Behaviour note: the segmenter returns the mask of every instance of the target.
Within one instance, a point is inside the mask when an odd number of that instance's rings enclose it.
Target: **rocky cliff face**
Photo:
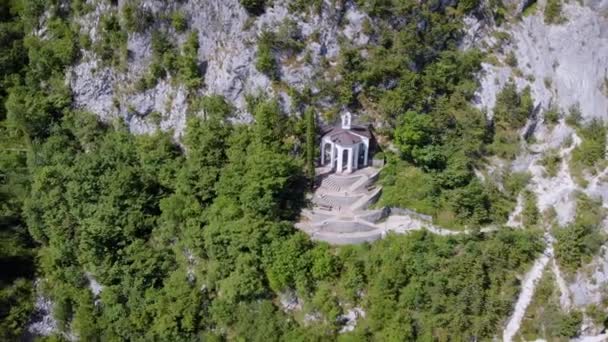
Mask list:
[[[493,33],[502,31],[509,36],[502,45],[495,33],[482,41],[488,46],[499,46],[495,65],[486,62],[483,66],[483,73],[480,78],[481,86],[478,93],[477,103],[479,107],[491,109],[494,105],[497,92],[512,77],[520,88],[529,85],[536,103],[547,109],[553,104],[565,109],[575,105],[579,106],[584,117],[589,118],[596,117],[605,118],[608,114],[608,21],[605,16],[608,2],[589,2],[583,6],[577,3],[567,3],[563,5],[562,14],[564,22],[559,24],[545,24],[542,13],[545,4],[542,0],[531,13],[519,14],[523,18],[500,28],[494,27],[490,29]],[[512,53],[515,57],[516,65],[508,65],[507,56]],[[484,27],[471,25],[473,33]]]
[[[608,20],[606,16],[608,5],[607,1],[592,1],[564,3],[561,13],[563,19],[557,24],[546,24],[543,15],[546,2],[540,1],[531,8],[524,10],[531,3],[524,1],[514,3],[513,16],[519,18],[499,27],[472,18],[468,19],[468,32],[463,44],[465,48],[476,47],[489,52],[491,56],[479,76],[480,87],[476,93],[475,106],[487,111],[490,117],[499,92],[507,82],[513,81],[520,90],[529,85],[535,102],[537,115],[529,141],[523,143],[520,155],[504,168],[513,171],[529,171],[533,177],[528,187],[537,197],[537,205],[540,211],[554,208],[558,224],[564,226],[573,221],[576,211],[576,193],[582,192],[593,198],[600,199],[603,207],[608,207],[608,187],[604,184],[606,171],[594,174],[585,172],[583,185],[574,180],[569,165],[573,149],[581,143],[581,139],[574,130],[565,123],[564,117],[573,106],[578,107],[585,121],[597,118],[604,121],[608,120]],[[602,304],[606,297],[605,290],[608,283],[605,247],[601,248],[600,254],[575,274],[563,279],[558,269],[554,267],[555,276],[561,284],[563,310],[570,311],[571,305],[581,310],[591,304]],[[556,176],[548,176],[541,160],[551,151],[557,151],[560,161]],[[563,114],[556,125],[549,125],[543,117],[551,109],[557,110]],[[582,334],[593,335],[599,333],[586,316]],[[604,221],[602,229],[607,232],[608,225]],[[519,225],[510,218],[509,225]],[[493,168],[501,167],[498,163]]]
[[[237,108],[241,115],[240,120],[249,120],[244,96],[256,94],[261,90],[279,96],[284,106],[289,108],[290,98],[285,90],[272,87],[270,79],[255,68],[258,36],[265,30],[276,30],[287,21],[296,22],[301,40],[307,42],[305,49],[295,56],[278,56],[280,78],[286,86],[301,89],[310,86],[314,92],[317,79],[324,76],[325,69],[320,65],[322,60],[334,61],[339,53],[338,39],[346,39],[357,45],[365,44],[369,40],[362,32],[361,25],[366,16],[350,2],[336,6],[330,0],[323,3],[322,12],[290,13],[287,1],[276,1],[259,17],[250,17],[237,0],[215,1],[192,0],[170,4],[163,1],[144,1],[143,6],[156,16],[181,11],[187,14],[189,29],[197,31],[200,45],[198,53],[199,64],[204,74],[204,87],[195,96],[214,94],[222,95]],[[88,109],[107,121],[117,117],[123,117],[132,131],[138,133],[150,132],[158,128],[146,116],[153,112],[162,113],[159,127],[164,130],[175,129],[176,139],[183,131],[188,106],[187,91],[170,79],[160,81],[156,86],[143,92],[134,91],[134,82],[145,74],[151,62],[151,28],[142,33],[130,33],[127,46],[129,54],[126,70],[119,71],[101,64],[99,57],[90,51],[85,52],[82,62],[72,68],[68,76],[76,105]],[[98,29],[100,17],[112,9],[109,5],[100,3],[93,12],[81,18],[82,33],[90,36],[93,42],[99,39]],[[178,43],[183,43],[186,35],[170,30],[171,37]],[[114,9],[123,7],[122,0]]]
[[[582,188],[573,181],[567,163],[573,148],[581,142],[574,130],[566,125],[563,118],[573,106],[578,107],[586,121],[593,118],[608,119],[608,19],[604,16],[608,2],[589,2],[583,5],[576,3],[564,4],[562,11],[563,21],[558,24],[545,24],[543,14],[545,1],[541,1],[523,13],[524,2],[514,4],[514,18],[509,22],[497,27],[485,21],[469,19],[467,36],[464,41],[464,48],[477,47],[489,53],[488,62],[483,63],[479,78],[480,86],[476,94],[475,105],[486,111],[491,118],[497,95],[507,82],[513,81],[520,90],[529,85],[535,104],[536,119],[523,130],[521,134],[532,134],[532,143],[526,143],[521,154],[511,165],[513,171],[530,171],[534,177],[533,188],[538,197],[538,206],[541,211],[551,207],[556,209],[559,223],[563,225],[571,221],[575,214],[574,191],[583,191],[593,196],[608,199],[608,194],[598,182],[599,175],[587,175],[589,186]],[[556,177],[547,177],[539,161],[550,150],[558,150],[562,162]],[[562,118],[556,126],[550,127],[543,119],[545,113],[552,108],[562,112]],[[572,144],[564,145],[571,140]]]

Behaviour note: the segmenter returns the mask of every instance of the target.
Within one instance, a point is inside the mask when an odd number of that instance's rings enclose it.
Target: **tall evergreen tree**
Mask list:
[[[311,182],[311,185],[314,184],[315,174],[315,140],[316,130],[314,110],[310,107],[305,111],[306,123],[306,160],[307,170],[308,176]]]

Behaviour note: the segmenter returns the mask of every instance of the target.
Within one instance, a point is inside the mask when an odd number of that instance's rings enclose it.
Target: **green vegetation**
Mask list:
[[[167,133],[133,136],[120,120],[108,125],[101,124],[94,115],[73,109],[64,71],[77,57],[79,35],[74,32],[70,10],[54,2],[22,0],[13,15],[1,18],[3,43],[0,94],[4,105],[0,111],[0,259],[7,270],[0,281],[0,339],[17,340],[32,310],[34,273],[43,280],[41,288],[52,299],[59,330],[51,339],[62,339],[63,333],[73,333],[83,341],[108,340],[184,341],[199,340],[314,341],[339,339],[340,316],[355,305],[366,311],[354,331],[340,336],[344,340],[489,340],[503,324],[520,287],[518,277],[544,247],[538,231],[501,229],[492,233],[442,237],[422,231],[406,235],[391,235],[378,243],[334,248],[311,240],[292,226],[305,203],[310,151],[312,106],[304,120],[282,112],[278,103],[262,94],[247,100],[256,122],[249,125],[231,123],[236,110],[220,96],[191,98],[190,110],[204,117],[190,115],[181,147]],[[457,226],[504,222],[527,178],[525,174],[506,175],[504,191],[475,177],[474,169],[486,154],[492,138],[484,114],[468,105],[476,87],[473,77],[482,57],[478,51],[463,52],[456,50],[463,12],[478,5],[470,0],[454,10],[432,4],[372,2],[363,7],[378,18],[382,44],[371,48],[367,60],[347,46],[337,66],[343,77],[340,84],[326,82],[318,96],[337,95],[341,105],[362,105],[387,124],[385,134],[395,139],[400,155],[385,154],[389,164],[383,177],[388,205],[405,203]],[[180,50],[169,38],[163,25],[152,34],[153,61],[144,88],[169,75],[195,90],[203,84],[197,65],[198,38],[194,31]],[[127,30],[141,30],[137,8],[126,9],[121,20],[115,12],[105,15],[100,22],[101,40],[93,46],[107,64],[125,66]],[[297,52],[302,46],[294,26],[288,23],[267,40],[272,72],[277,73],[274,51]],[[280,293],[293,292],[305,303],[298,313],[285,313],[280,307]],[[44,12],[48,24],[45,40],[30,34]],[[104,286],[100,295],[92,295],[89,286],[92,278]],[[404,16],[404,27],[390,27],[391,16]],[[251,11],[264,5],[263,1],[242,1]],[[318,100],[304,92],[300,108]]]
[[[496,103],[494,110],[494,125],[493,140],[492,144],[488,147],[491,152],[501,157],[509,159],[513,159],[519,151],[520,139],[519,129],[523,128],[533,109],[533,101],[531,97],[530,88],[526,87],[522,92],[518,92],[514,83],[509,82],[497,96]]]
[[[517,196],[500,190],[489,181],[484,183],[475,177],[474,168],[484,163],[483,157],[493,154],[511,159],[518,153],[520,141],[519,133],[532,111],[533,104],[529,88],[519,92],[513,83],[509,83],[498,97],[495,112],[494,126],[489,124],[484,113],[471,107],[470,102],[477,87],[473,75],[479,70],[483,55],[478,51],[460,51],[456,48],[460,35],[462,13],[426,4],[418,6],[408,3],[359,1],[359,5],[374,19],[374,26],[379,27],[379,44],[367,46],[365,56],[360,53],[360,49],[343,42],[336,67],[332,71],[340,76],[337,82],[319,82],[319,94],[309,100],[313,103],[326,97],[338,97],[335,113],[343,106],[357,108],[384,124],[378,133],[393,139],[399,152],[398,156],[388,158],[388,166],[383,172],[382,180],[384,188],[380,204],[392,206],[405,206],[434,216],[437,223],[453,227],[474,226],[505,222]],[[393,26],[391,20],[398,17],[407,24],[397,27]],[[263,38],[258,46],[259,51],[270,51]],[[267,70],[272,70],[269,57],[257,61],[269,61]],[[420,184],[414,190],[410,184]]]
[[[605,160],[606,155],[605,151],[606,141],[606,129],[604,125],[601,121],[594,119],[584,126],[577,130],[577,132],[582,141],[572,152],[572,167],[592,168],[598,165],[598,162]]]
[[[306,13],[308,10],[312,9],[316,13],[320,13],[322,9],[323,4],[323,0],[293,0],[289,2],[289,8],[290,12],[302,12]]]
[[[558,24],[563,23],[564,19],[561,12],[562,8],[561,0],[548,0],[545,6],[544,13],[544,22],[547,24]]]
[[[523,194],[523,199],[522,218],[522,222],[525,227],[532,227],[538,224],[540,217],[540,213],[537,206],[537,200],[536,196],[533,192],[529,191],[525,191]]]
[[[65,85],[62,68],[73,61],[76,56],[75,35],[63,18],[54,16],[56,8],[26,1],[19,7],[17,2],[3,1],[0,5],[0,39],[3,47],[0,52],[0,144],[0,263],[2,271],[0,278],[0,340],[7,341],[19,340],[30,318],[34,300],[34,289],[33,280],[35,273],[36,248],[30,236],[22,214],[24,202],[28,199],[30,180],[28,166],[33,160],[29,151],[38,141],[35,137],[43,139],[51,134],[52,124],[70,102],[70,94]],[[35,27],[46,8],[50,14],[45,39],[26,34]]]
[[[2,270],[0,277],[0,340],[7,341],[18,340],[23,332],[33,307],[33,293],[34,259],[35,255],[32,242],[20,214],[23,199],[27,191],[26,184],[28,179],[23,175],[23,171],[26,167],[26,155],[22,144],[12,141],[9,136],[3,135],[9,131],[3,125],[0,129],[0,172],[0,263]]]
[[[414,166],[422,168],[426,174],[400,167],[402,175],[396,177],[396,169],[388,168],[384,171],[387,175],[384,182],[385,187],[382,203],[389,205],[406,206],[434,216],[437,222],[446,226],[479,225],[495,222],[502,223],[506,221],[508,214],[514,207],[518,192],[500,191],[490,182],[482,183],[473,175],[473,167],[481,157],[487,154],[496,154],[502,157],[513,158],[519,150],[519,131],[524,125],[532,109],[532,101],[529,88],[524,89],[520,94],[513,83],[508,83],[498,96],[494,114],[494,129],[489,131],[482,115],[471,108],[461,107],[456,117],[444,118],[439,113],[423,114],[410,111],[401,116],[401,123],[395,130],[395,140],[401,152],[401,157]],[[422,184],[414,190],[418,195],[408,193],[407,184]],[[450,104],[445,104],[444,113],[453,110]],[[398,180],[404,180],[399,186]]]
[[[538,234],[507,229],[488,235],[441,237],[424,232],[390,237],[375,244],[331,249],[325,244],[312,244],[306,235],[295,232],[290,222],[298,215],[306,186],[301,157],[292,157],[282,141],[293,135],[303,143],[305,137],[292,130],[275,102],[255,101],[251,104],[257,120],[252,126],[232,126],[224,119],[232,115],[232,109],[222,98],[212,97],[200,102],[207,115],[205,119],[190,118],[184,143],[189,152],[185,157],[166,135],[132,136],[122,127],[104,127],[86,113],[68,112],[50,136],[35,149],[36,161],[30,168],[32,175],[31,191],[23,208],[30,233],[41,244],[40,261],[56,306],[56,316],[64,330],[71,326],[82,339],[101,335],[111,339],[191,339],[201,334],[220,337],[253,336],[263,340],[284,340],[294,336],[304,339],[334,339],[340,326],[336,318],[346,309],[341,303],[361,306],[368,313],[351,336],[355,338],[371,335],[380,340],[388,336],[490,338],[509,312],[517,290],[517,274],[524,270],[543,247]],[[307,304],[306,312],[321,314],[322,320],[308,327],[287,317],[272,302],[279,292],[292,288]],[[105,286],[98,300],[104,305],[96,308],[84,272],[90,272]]]
[[[184,13],[180,11],[175,11],[171,16],[171,23],[174,29],[178,32],[184,32],[187,28],[188,26],[187,19]]]
[[[556,105],[552,105],[544,114],[544,122],[548,124],[550,128],[551,127],[557,124],[561,116],[561,114],[559,110]]]
[[[601,201],[590,198],[580,192],[577,201],[576,216],[574,222],[565,227],[558,227],[554,228],[554,234],[557,240],[555,247],[555,253],[561,267],[568,272],[573,272],[584,263],[589,261],[591,257],[597,253],[599,249],[606,239],[605,235],[601,230],[601,223],[605,216],[605,211],[601,204]]]
[[[536,1],[534,1],[523,9],[522,15],[525,17],[532,15],[533,15],[537,12],[538,8],[538,2]]]
[[[517,57],[516,57],[514,52],[512,51],[511,51],[506,55],[505,59],[505,63],[509,66],[513,68],[515,68],[518,66],[518,62]]]
[[[544,167],[546,173],[548,177],[553,177],[557,176],[558,171],[562,161],[562,159],[559,154],[557,150],[548,150],[540,161],[540,165]]]
[[[507,193],[511,195],[516,195],[520,193],[528,184],[532,176],[529,172],[511,172],[503,177],[503,184]]]
[[[600,170],[605,162],[606,156],[605,148],[606,142],[606,129],[604,125],[601,121],[594,119],[585,124],[581,123],[580,111],[574,109],[571,110],[571,114],[567,120],[577,128],[577,136],[583,141],[573,149],[569,164],[569,169],[571,174],[577,183],[581,186],[586,186],[587,182],[585,178],[585,173],[588,172],[594,174]]]
[[[569,108],[569,112],[567,117],[566,118],[566,123],[571,126],[577,128],[575,127],[579,127],[583,119],[582,112],[581,114],[580,108],[578,105],[574,105]]]
[[[598,304],[591,304],[586,307],[585,310],[586,315],[590,318],[597,328],[601,330],[605,328],[606,324],[608,324],[608,315],[605,310],[606,305],[605,304],[605,298]]]
[[[273,35],[268,31],[264,31],[261,36],[258,42],[258,46],[256,64],[256,69],[265,74],[272,79],[278,79],[278,68],[276,60],[272,50],[273,39]]]
[[[182,51],[177,60],[177,73],[179,81],[186,86],[186,88],[192,91],[199,88],[203,85],[203,76],[202,76],[198,61],[198,52],[199,48],[198,31],[192,31],[189,35],[186,41],[182,47]]]
[[[522,338],[529,341],[539,339],[551,340],[551,341],[568,339],[578,336],[582,321],[582,313],[579,311],[573,311],[569,313],[562,311],[559,300],[560,296],[559,290],[555,285],[555,279],[551,271],[546,271],[538,284],[532,301],[526,312],[521,329],[519,333]]]
[[[315,113],[312,108],[308,108],[305,113],[306,127],[306,159],[307,175],[311,184],[314,184],[315,176],[315,169],[316,151],[317,153],[316,144],[316,122]]]
[[[302,51],[305,46],[300,33],[297,23],[291,20],[287,19],[279,25],[277,31],[266,30],[262,32],[258,41],[258,47],[256,64],[256,68],[273,80],[278,80],[280,76],[278,68],[277,59],[279,53],[286,56],[294,56]]]
[[[383,172],[381,180],[384,187],[380,205],[403,207],[412,209],[425,214],[432,215],[436,223],[445,227],[460,228],[467,226],[476,227],[492,223],[506,223],[509,214],[515,207],[517,195],[527,180],[525,174],[520,180],[508,179],[513,189],[509,188],[503,192],[499,191],[493,183],[483,182],[465,173],[460,176],[466,182],[464,186],[446,187],[446,182],[451,182],[459,179],[457,172],[451,170],[444,175],[426,172],[406,162],[398,160],[393,156],[388,158],[388,163]],[[523,183],[520,189],[513,183],[517,182]]]
[[[106,63],[115,67],[125,68],[127,61],[127,40],[128,36],[127,31],[121,24],[118,15],[114,13],[109,14],[104,14],[100,20],[98,29],[100,33],[100,38],[93,48],[94,52]],[[127,20],[125,25],[131,25],[131,22]],[[139,18],[133,14],[134,20]],[[129,14],[124,14],[127,19]]]
[[[152,35],[152,49],[153,53],[152,60],[148,73],[143,77],[137,81],[136,86],[137,90],[143,91],[154,87],[157,83],[159,79],[163,79],[170,75],[174,77],[189,90],[194,90],[200,88],[203,83],[202,75],[199,69],[198,60],[198,54],[199,44],[197,31],[193,31],[189,34],[188,38],[182,47],[182,51],[178,54],[176,47],[171,43],[167,34],[161,31],[155,31]]]
[[[147,9],[140,6],[134,2],[128,2],[123,5],[122,10],[122,17],[124,24],[125,28],[130,32],[138,32],[140,33],[145,31],[153,24],[155,19],[152,13]]]

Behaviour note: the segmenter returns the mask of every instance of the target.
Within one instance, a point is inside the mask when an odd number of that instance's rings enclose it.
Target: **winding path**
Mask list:
[[[552,242],[548,241],[547,247],[543,253],[534,263],[532,268],[524,277],[522,284],[522,290],[516,302],[514,311],[509,320],[503,332],[503,342],[510,342],[519,330],[526,311],[531,301],[538,283],[543,274],[543,272],[553,255],[553,247]],[[550,240],[550,236],[546,235],[546,240]]]

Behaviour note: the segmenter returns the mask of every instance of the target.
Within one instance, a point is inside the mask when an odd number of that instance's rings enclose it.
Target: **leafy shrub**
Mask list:
[[[517,196],[528,184],[532,176],[529,172],[511,172],[504,176],[503,184],[506,191],[512,196]]]
[[[294,55],[300,52],[304,49],[304,45],[300,31],[296,22],[287,18],[279,26],[276,33],[268,30],[262,32],[258,40],[258,46],[256,64],[257,70],[269,76],[272,80],[277,80],[279,76],[279,72],[278,65],[275,54],[280,53]]]
[[[507,130],[519,129],[523,127],[533,108],[533,101],[531,96],[531,92],[529,87],[524,88],[523,92],[518,92],[515,83],[509,81],[497,96],[496,103],[494,110],[494,121],[498,127]]]
[[[458,4],[458,8],[464,12],[468,12],[476,8],[477,8],[478,4],[479,4],[479,0],[465,0],[463,1],[459,1]]]
[[[555,177],[557,174],[562,160],[558,152],[554,150],[551,150],[546,153],[540,161],[540,163],[545,169],[546,174],[550,177]]]
[[[427,214],[434,214],[434,206],[432,201],[433,193],[436,192],[433,180],[431,175],[426,174],[419,169],[394,160],[387,165],[383,171],[381,181],[384,187],[381,202],[382,205],[395,206],[412,209]]]
[[[500,157],[508,159],[514,159],[520,151],[520,144],[521,142],[519,133],[515,131],[499,130],[494,134],[493,142],[488,148],[490,153],[494,154]]]
[[[517,67],[518,63],[517,59],[514,52],[512,51],[511,51],[506,55],[505,59],[505,63],[509,66],[513,67],[513,68]]]
[[[154,87],[159,79],[165,78],[168,75],[175,76],[189,90],[193,90],[202,86],[203,82],[203,78],[198,61],[198,52],[199,44],[197,31],[191,32],[178,55],[175,46],[170,42],[166,33],[159,31],[155,31],[152,36],[152,41],[153,59],[149,69],[149,72],[136,83],[136,88],[141,91]]]
[[[607,320],[608,316],[601,304],[592,303],[585,308],[585,312],[587,316],[591,318],[592,322],[600,329],[602,329],[608,321]]]
[[[385,159],[385,154],[382,152],[378,152],[374,154],[373,159],[375,160],[379,160],[384,161]]]
[[[571,126],[574,127],[578,127],[581,123],[583,119],[582,112],[581,114],[580,108],[578,105],[574,105],[569,108],[569,114],[566,118],[566,123]]]
[[[0,310],[0,338],[5,341],[18,340],[25,330],[28,321],[33,309],[33,293],[32,289],[33,285],[31,281],[23,278],[19,278],[11,282],[12,279],[3,279],[3,283],[0,289],[0,303],[2,306],[2,310]],[[20,267],[21,265],[17,263],[13,259],[13,267]],[[10,258],[5,259],[3,256],[2,262],[10,262]],[[4,282],[8,280],[6,284]]]
[[[152,61],[149,67],[148,73],[141,78],[136,84],[136,88],[141,92],[154,87],[157,83],[159,79],[163,79],[169,74],[174,74],[177,69],[177,55],[175,47],[170,41],[166,33],[157,30],[152,33],[151,46],[152,44]]]
[[[524,227],[528,227],[535,226],[539,221],[540,214],[537,205],[537,200],[536,196],[533,192],[529,191],[525,191],[523,195],[524,201],[522,211],[522,216],[523,220],[522,220]]]
[[[555,279],[551,271],[545,271],[535,291],[532,301],[528,307],[520,329],[520,333],[523,339],[528,340],[542,339],[549,340],[560,340],[572,338],[578,335],[582,318],[581,312],[574,310],[570,312],[565,312],[562,308],[560,302],[560,293],[555,284]]]
[[[395,140],[399,148],[405,159],[424,166],[424,162],[428,159],[428,154],[432,153],[430,149],[433,133],[433,127],[431,115],[421,114],[411,111],[404,114],[401,118],[402,121],[395,131]]]
[[[601,223],[605,216],[605,211],[600,201],[592,199],[580,192],[577,202],[576,215],[574,222],[566,227],[558,227],[554,229],[556,240],[555,249],[556,257],[560,265],[568,272],[573,272],[598,251],[605,239],[604,235],[601,231]]]
[[[322,8],[323,2],[322,0],[294,0],[289,2],[289,11],[293,13],[304,13],[311,8],[315,13],[320,13]]]
[[[561,14],[562,8],[561,0],[548,0],[545,6],[544,15],[544,20],[546,24],[559,24],[564,20]]]
[[[572,151],[572,161],[575,165],[578,164],[585,168],[590,168],[596,166],[598,162],[604,160],[606,156],[605,148],[607,140],[606,137],[606,129],[601,121],[594,119],[586,125],[578,130],[579,136],[582,138],[582,142]]]
[[[534,1],[530,3],[523,9],[522,16],[525,17],[530,16],[536,13],[538,8],[538,2],[536,1]]]
[[[556,329],[560,336],[568,337],[569,338],[573,338],[579,335],[581,326],[583,320],[583,316],[581,312],[573,310],[570,314],[568,314],[561,316],[561,320],[557,321],[557,329]]]
[[[171,18],[171,23],[174,29],[178,32],[184,32],[187,28],[188,25],[186,16],[185,15],[182,11],[176,11],[172,13]]]
[[[549,109],[545,111],[544,116],[544,122],[550,125],[554,125],[557,124],[560,118],[561,114],[557,106],[553,104]]]
[[[48,39],[43,39],[33,35],[27,37],[24,41],[24,47],[28,49],[27,53],[29,61],[29,72],[36,80],[46,80],[54,76],[56,71],[61,70],[64,66],[72,63],[77,56],[78,46],[77,48],[78,35],[73,32],[72,29],[65,21],[57,19],[51,19],[48,24]]]
[[[533,101],[531,95],[530,88],[526,87],[521,93],[517,91],[515,84],[511,82],[506,84],[497,97],[496,104],[494,110],[494,141],[489,147],[490,151],[502,157],[510,159],[514,158],[519,150],[520,140],[519,131],[525,124],[533,108]]]
[[[203,82],[203,77],[200,70],[198,60],[198,54],[199,44],[197,31],[190,32],[190,34],[182,49],[181,55],[179,56],[177,64],[179,69],[178,74],[180,81],[190,90],[196,89],[202,86]]]
[[[95,52],[104,62],[116,67],[124,67],[126,63],[127,53],[127,32],[122,29],[118,16],[115,14],[106,14],[101,17],[99,24],[100,38],[93,48]]]
[[[136,4],[131,2],[127,2],[122,8],[122,17],[124,21],[126,29],[130,32],[143,32],[147,30],[154,22],[154,16],[150,10],[141,7]]]
[[[286,51],[292,53],[298,53],[302,51],[305,46],[302,41],[302,37],[298,26],[296,22],[289,19],[285,19],[279,26],[276,34],[269,32],[271,36],[267,38],[271,43],[274,49],[285,52]]]
[[[267,31],[263,32],[258,42],[258,46],[256,62],[256,66],[257,70],[265,74],[272,79],[278,79],[278,66],[274,54],[272,50],[273,46],[274,35]]]

